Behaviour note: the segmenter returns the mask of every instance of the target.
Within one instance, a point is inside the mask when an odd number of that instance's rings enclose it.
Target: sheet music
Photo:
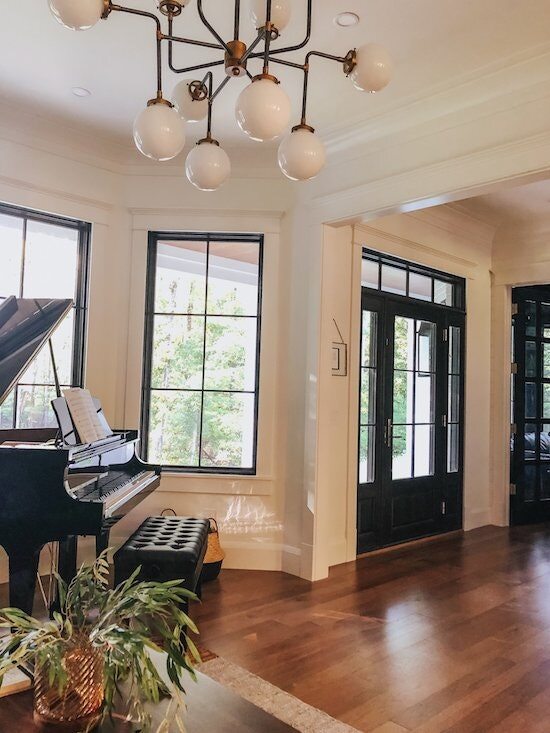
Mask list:
[[[97,411],[90,393],[87,389],[77,388],[71,388],[63,391],[73,422],[82,443],[91,443],[108,437],[113,434],[106,421],[100,421]]]

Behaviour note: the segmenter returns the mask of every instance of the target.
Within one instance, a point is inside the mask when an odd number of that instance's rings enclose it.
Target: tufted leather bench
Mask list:
[[[167,516],[168,517],[149,517],[141,525],[116,552],[114,556],[115,578],[115,586],[124,581],[141,565],[141,570],[137,580],[162,582],[179,579],[183,580],[184,587],[200,596],[200,577],[208,539],[209,521],[205,519]]]

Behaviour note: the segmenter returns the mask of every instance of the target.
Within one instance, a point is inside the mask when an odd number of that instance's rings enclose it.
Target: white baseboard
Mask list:
[[[468,531],[474,529],[492,524],[492,513],[489,507],[488,508],[466,512],[464,519],[464,531]]]

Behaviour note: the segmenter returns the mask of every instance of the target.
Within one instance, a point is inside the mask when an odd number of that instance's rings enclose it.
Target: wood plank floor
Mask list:
[[[329,579],[313,584],[284,574],[255,571],[224,571],[220,580],[205,586],[202,606],[195,610],[204,646],[360,730],[375,733],[550,733],[550,525],[509,529],[491,527],[367,558],[332,569]]]

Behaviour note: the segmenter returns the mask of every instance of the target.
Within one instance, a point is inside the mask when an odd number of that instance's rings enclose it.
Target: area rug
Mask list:
[[[356,729],[331,717],[327,714],[301,701],[292,695],[278,688],[241,667],[222,658],[212,655],[200,665],[200,671],[218,683],[230,689],[235,693],[293,728],[301,733],[359,733]],[[205,656],[201,648],[201,655],[204,661]]]

